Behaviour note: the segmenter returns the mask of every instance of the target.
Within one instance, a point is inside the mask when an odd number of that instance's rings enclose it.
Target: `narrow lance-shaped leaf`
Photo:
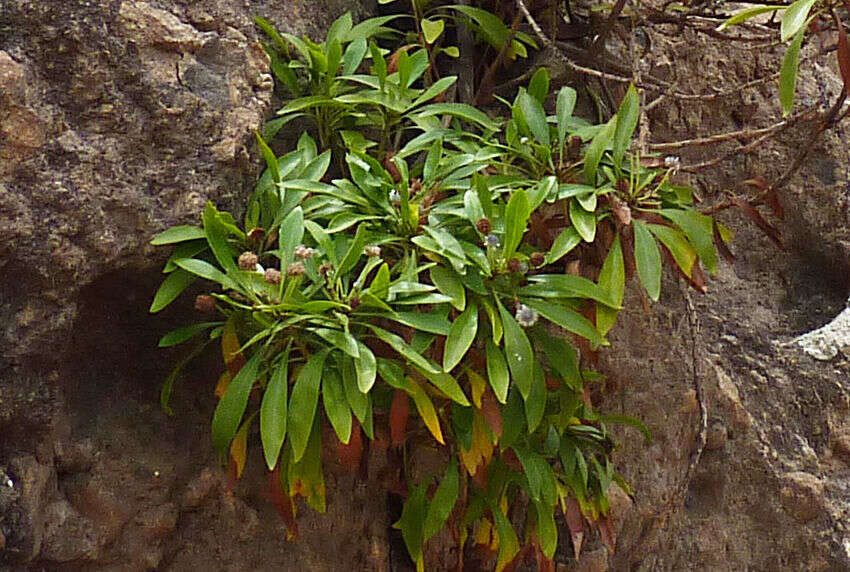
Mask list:
[[[288,432],[292,446],[293,462],[298,462],[303,456],[307,446],[318,404],[319,390],[324,364],[327,354],[327,350],[323,350],[311,356],[299,373],[294,384],[288,410]]]
[[[322,379],[322,394],[324,407],[327,417],[342,444],[348,444],[350,439],[352,427],[352,420],[351,411],[345,396],[341,379],[338,370],[331,368],[323,372]]]
[[[799,58],[800,50],[805,30],[803,26],[797,33],[787,50],[782,63],[780,73],[780,100],[784,117],[789,115],[792,109],[795,96]]]
[[[459,479],[457,459],[453,457],[428,507],[423,528],[423,538],[426,542],[442,528],[452,511],[457,501],[459,489]]]
[[[281,449],[285,438],[287,422],[288,378],[288,350],[278,363],[264,392],[260,412],[260,433],[264,456],[269,470],[273,470],[277,464]]]
[[[206,236],[203,229],[196,226],[181,225],[172,227],[158,234],[151,240],[150,244],[155,245],[163,245],[177,243],[204,238]]]
[[[417,571],[424,570],[424,562],[422,550],[424,524],[427,507],[427,483],[423,483],[413,490],[403,506],[401,519],[392,526],[401,530],[403,539],[411,558],[416,565]]]
[[[531,133],[539,144],[548,148],[550,145],[550,136],[549,127],[543,107],[539,100],[525,91],[521,91],[518,97],[518,105],[524,119]]]
[[[436,410],[431,399],[418,382],[412,379],[408,378],[406,387],[413,400],[419,414],[428,429],[437,441],[441,444],[445,444]]]
[[[661,256],[655,239],[646,227],[642,221],[633,221],[635,237],[635,260],[638,276],[649,297],[653,301],[657,301],[660,295],[661,279]]]
[[[616,302],[618,306],[622,304],[625,285],[625,265],[619,236],[617,236],[604,262],[598,279],[599,286],[608,293],[612,301]],[[605,334],[612,328],[617,319],[618,311],[603,304],[597,304],[596,311],[596,326],[600,333]]]
[[[501,302],[497,300],[498,307],[504,331],[505,352],[510,370],[516,385],[524,400],[528,397],[533,380],[533,353],[531,345],[524,331],[519,325],[515,319],[504,307]]]
[[[503,404],[506,403],[510,378],[507,362],[501,349],[494,343],[492,339],[488,338],[486,348],[486,363],[488,378],[490,384],[499,402]]]
[[[636,89],[634,85],[630,85],[616,115],[616,124],[613,143],[613,161],[616,166],[620,167],[623,157],[628,149],[639,119],[639,97]]]
[[[160,286],[155,295],[149,310],[150,313],[155,313],[162,310],[172,302],[190,285],[196,280],[195,276],[183,269],[178,269],[167,276]],[[160,347],[164,347],[160,342]]]
[[[785,42],[805,28],[806,21],[812,8],[815,4],[817,0],[795,0],[785,11],[782,17],[780,29],[781,35],[781,41]]]
[[[576,91],[572,88],[568,86],[564,86],[560,90],[557,97],[556,110],[557,125],[559,149],[559,155],[563,163],[563,158],[568,122],[572,115],[575,105],[577,97]]]
[[[520,243],[525,232],[526,224],[531,213],[529,207],[528,199],[524,190],[518,188],[511,196],[505,209],[505,232],[503,250],[505,259],[510,259],[513,255]]]
[[[443,358],[443,369],[448,372],[452,370],[463,358],[474,341],[477,332],[478,324],[478,308],[476,304],[472,303],[467,306],[465,311],[458,316],[452,324],[445,342],[445,348]]]
[[[258,375],[263,356],[262,352],[257,351],[239,371],[229,384],[227,390],[216,408],[212,423],[212,436],[214,445],[220,452],[224,452],[232,440],[238,428],[244,414],[249,394]]]

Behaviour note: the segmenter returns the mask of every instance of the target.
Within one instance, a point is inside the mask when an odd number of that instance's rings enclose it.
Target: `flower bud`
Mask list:
[[[320,266],[318,270],[319,274],[323,277],[325,278],[329,275],[333,268],[331,264],[329,262],[325,262],[320,265]]]
[[[241,270],[250,271],[255,271],[258,263],[258,257],[255,253],[248,251],[241,253],[238,259],[238,265]]]
[[[508,271],[512,273],[519,273],[523,271],[523,266],[520,260],[516,258],[513,258],[508,261],[507,266]]]
[[[541,252],[534,252],[529,258],[530,264],[534,267],[538,267],[543,265],[545,261],[545,255]]]
[[[379,257],[381,254],[381,248],[376,245],[367,245],[364,249],[364,254],[369,257]]]
[[[476,223],[476,227],[478,231],[482,234],[487,235],[491,233],[492,227],[490,220],[485,217],[480,219]]]
[[[485,246],[495,248],[500,246],[500,242],[498,237],[494,234],[489,234],[485,237],[484,242]]]
[[[352,310],[356,310],[360,305],[361,304],[361,300],[357,296],[353,296],[349,299],[348,303]]]
[[[264,281],[270,284],[280,284],[282,277],[281,272],[275,269],[267,269],[264,274]]]
[[[198,295],[195,299],[195,303],[194,305],[195,309],[201,312],[208,313],[212,313],[216,311],[216,302],[215,298],[209,295]]]
[[[265,230],[261,228],[254,228],[248,232],[247,236],[248,240],[251,244],[257,245],[262,241],[265,236]]]
[[[294,258],[301,260],[306,260],[312,258],[314,253],[313,249],[302,244],[295,247],[294,252]]]
[[[292,277],[299,276],[303,275],[305,273],[306,269],[303,263],[299,261],[300,262],[294,262],[290,264],[287,268],[287,275]]]

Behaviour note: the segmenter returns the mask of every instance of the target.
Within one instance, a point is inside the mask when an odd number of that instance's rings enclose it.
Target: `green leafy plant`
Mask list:
[[[613,482],[630,491],[612,464],[611,422],[633,425],[649,438],[647,428],[629,416],[606,416],[593,407],[589,389],[604,378],[589,367],[623,306],[626,280],[636,273],[650,300],[660,299],[663,255],[698,290],[704,287],[702,268],[716,272],[717,246],[729,238],[727,229],[694,209],[692,192],[671,182],[672,166],[657,158],[642,159],[628,150],[639,115],[638,93],[631,87],[614,117],[599,126],[573,116],[576,91],[561,87],[550,106],[549,74],[540,69],[497,117],[465,103],[433,102],[455,79],[438,79],[431,47],[444,28],[417,11],[417,26],[426,41],[411,54],[398,49],[396,69],[391,71],[378,44],[393,16],[369,20],[355,26],[348,14],[333,23],[323,44],[279,34],[264,20],[275,75],[293,94],[265,134],[269,137],[300,113],[312,117],[319,142],[304,133],[293,150],[278,157],[258,134],[258,143],[266,163],[242,223],[208,203],[199,226],[177,226],[158,235],[152,243],[176,245],[150,311],[161,311],[199,277],[210,290],[196,298],[196,308],[219,319],[187,326],[163,336],[162,347],[198,340],[163,386],[162,405],[167,411],[177,374],[212,339],[221,343],[225,369],[214,391],[219,399],[212,423],[212,440],[239,478],[255,420],[276,504],[291,534],[296,530],[295,501],[301,495],[315,510],[325,510],[322,464],[323,425],[333,428],[338,459],[352,470],[362,463],[363,435],[402,448],[433,440],[441,446],[444,471],[420,476],[402,465],[392,489],[408,491],[399,526],[413,562],[424,568],[426,542],[446,526],[459,538],[498,552],[496,569],[503,569],[528,543],[542,562],[552,560],[558,541],[557,512],[564,512],[578,558],[585,527],[598,528],[613,545],[607,493]],[[482,12],[455,6],[433,9],[466,14],[484,37],[494,34]],[[485,40],[498,47],[517,38],[500,33]]]

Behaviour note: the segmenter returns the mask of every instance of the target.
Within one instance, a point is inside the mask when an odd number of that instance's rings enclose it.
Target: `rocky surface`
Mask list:
[[[376,479],[364,485],[332,466],[327,476],[329,514],[301,513],[302,538],[290,543],[264,491],[261,464],[254,450],[242,482],[231,488],[220,471],[207,435],[216,365],[200,363],[174,393],[175,418],[166,417],[157,406],[158,387],[173,356],[154,348],[157,337],[188,310],[177,306],[155,321],[146,314],[164,253],[147,245],[151,235],[174,223],[193,221],[208,198],[226,209],[239,205],[256,173],[249,136],[270,109],[272,86],[250,17],[258,12],[295,34],[321,28],[348,3],[335,0],[62,1],[0,0],[0,379],[0,567],[65,570],[198,569],[389,570],[388,518]],[[618,551],[610,555],[597,538],[590,538],[577,565],[564,545],[561,567],[583,570],[845,570],[850,568],[850,362],[840,351],[830,361],[815,360],[789,341],[831,321],[844,307],[850,285],[850,199],[846,187],[850,157],[839,130],[822,138],[803,168],[782,191],[787,220],[780,225],[789,249],[782,252],[734,211],[720,215],[736,232],[736,264],[722,266],[707,295],[688,294],[668,275],[661,304],[646,308],[637,289],[630,292],[629,310],[611,337],[616,349],[603,355],[605,409],[642,416],[655,434],[649,447],[631,429],[620,430],[619,466],[636,491],[634,499],[617,494]],[[778,70],[780,52],[717,45],[709,36],[671,28],[652,29],[641,65],[697,94],[732,89],[731,95],[686,101],[670,98],[649,116],[650,141],[667,141],[772,124],[779,118],[774,84],[741,91],[733,86]],[[743,188],[740,181],[759,175],[771,181],[808,141],[807,129],[798,129],[690,178],[707,201]],[[803,66],[800,102],[807,104],[837,93],[841,84],[832,70]],[[683,152],[683,164],[707,160],[737,144]],[[614,34],[611,51],[623,51]]]

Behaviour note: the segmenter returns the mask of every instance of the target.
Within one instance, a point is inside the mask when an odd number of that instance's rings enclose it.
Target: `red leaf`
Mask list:
[[[585,532],[584,529],[584,519],[578,501],[573,498],[568,498],[566,502],[565,513],[566,521],[569,529],[574,550],[575,560],[579,559]]]
[[[602,518],[598,521],[597,526],[601,536],[603,543],[611,554],[615,553],[616,537],[616,533],[612,521],[608,517]]]
[[[294,515],[294,511],[291,499],[284,491],[281,481],[280,468],[279,463],[272,472],[268,473],[269,496],[272,502],[281,517],[287,529],[287,536],[291,539],[298,535],[298,530]]]
[[[523,472],[522,466],[517,456],[511,447],[501,452],[500,459],[510,468],[518,472]]]
[[[721,236],[716,220],[713,225],[714,242],[721,256],[730,264],[734,264],[736,260],[734,255],[731,251]]]
[[[753,223],[773,241],[780,248],[784,249],[784,247],[779,230],[765,220],[761,214],[752,204],[741,198],[735,198],[731,201],[736,206],[753,221]]]
[[[490,428],[497,437],[501,438],[502,434],[502,416],[495,397],[492,391],[487,391],[482,395],[481,402],[481,412],[485,420]]]
[[[391,441],[393,445],[399,446],[404,443],[410,408],[408,397],[404,390],[396,389],[394,395],[390,412],[390,431]]]
[[[355,417],[352,421],[351,436],[347,445],[337,440],[337,452],[340,463],[347,468],[351,470],[356,470],[359,466],[361,461],[363,450],[363,446],[360,427],[358,421]]]

